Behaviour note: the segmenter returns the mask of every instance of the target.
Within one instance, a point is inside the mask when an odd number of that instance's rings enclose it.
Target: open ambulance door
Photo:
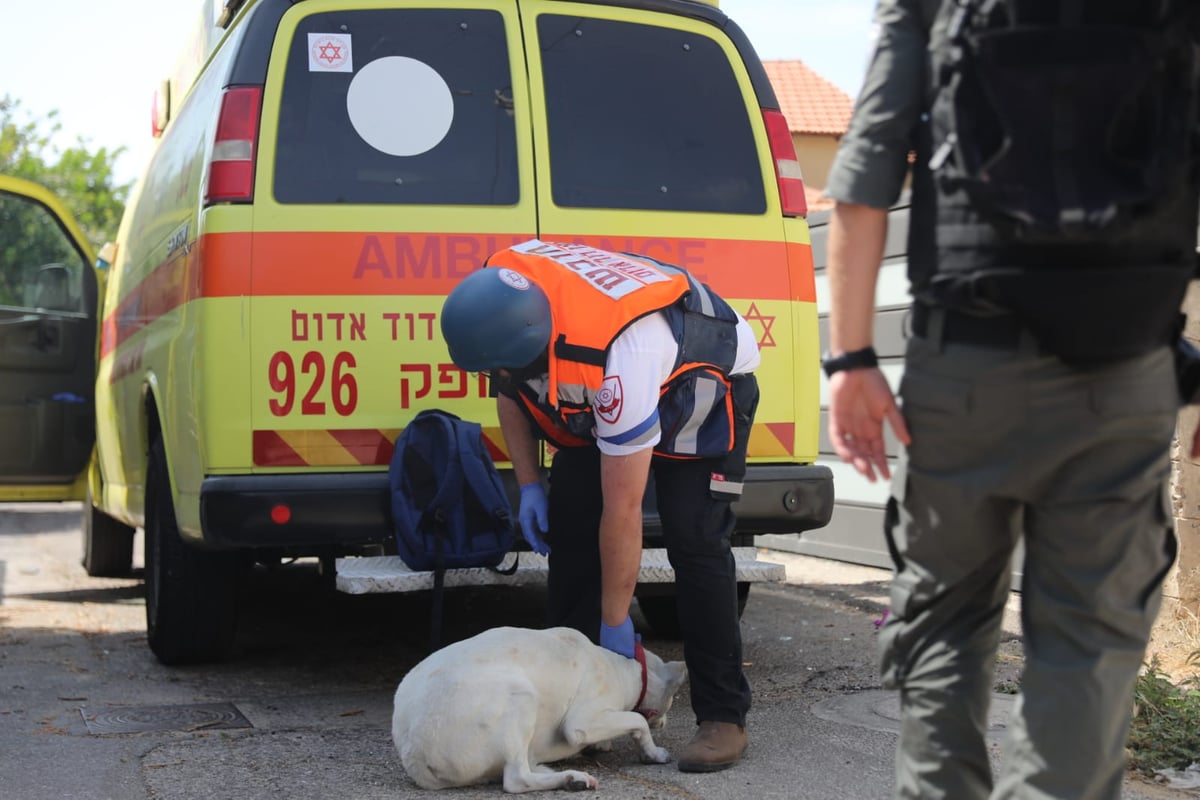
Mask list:
[[[66,207],[48,190],[27,181],[0,175],[0,501],[47,501],[84,499],[86,491],[86,474],[94,442],[97,317],[97,281],[92,250]]]

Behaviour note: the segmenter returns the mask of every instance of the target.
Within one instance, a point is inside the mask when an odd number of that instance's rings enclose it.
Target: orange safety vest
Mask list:
[[[733,409],[729,378],[737,348],[737,314],[722,299],[682,269],[646,257],[608,252],[583,245],[548,243],[536,239],[492,254],[486,267],[512,269],[537,285],[548,297],[551,314],[548,385],[544,400],[528,385],[515,386],[522,408],[549,441],[561,448],[594,444],[592,399],[604,381],[608,347],[631,323],[653,312],[665,311],[681,353],[671,374],[660,388],[659,412],[662,437],[654,452],[683,458],[714,457],[726,454],[733,447]]]

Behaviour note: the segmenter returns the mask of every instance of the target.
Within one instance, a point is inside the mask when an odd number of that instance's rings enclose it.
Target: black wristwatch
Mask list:
[[[869,346],[863,349],[845,352],[835,356],[827,352],[822,360],[822,366],[826,375],[830,377],[840,371],[864,368],[872,368],[878,366],[878,359],[874,348]]]

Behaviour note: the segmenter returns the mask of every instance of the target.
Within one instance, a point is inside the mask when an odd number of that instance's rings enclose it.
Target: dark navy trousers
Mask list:
[[[710,490],[710,475],[724,468],[722,459],[683,460],[653,457],[652,468],[665,545],[676,576],[678,612],[696,722],[715,721],[743,724],[751,702],[750,688],[742,669],[742,643],[737,606],[735,563],[730,544],[735,522],[729,499],[715,496]],[[548,505],[551,550],[548,589],[548,624],[572,627],[598,642],[600,622],[601,570],[599,552],[599,531],[602,506],[599,450],[595,447],[559,449],[551,465]]]

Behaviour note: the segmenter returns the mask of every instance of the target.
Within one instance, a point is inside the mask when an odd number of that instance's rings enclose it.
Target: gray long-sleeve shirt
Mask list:
[[[841,141],[829,178],[825,193],[835,200],[887,209],[897,200],[908,169],[908,153],[914,150],[914,132],[926,107],[929,63],[929,43],[940,0],[879,0],[875,14],[877,40],[847,133]]]

